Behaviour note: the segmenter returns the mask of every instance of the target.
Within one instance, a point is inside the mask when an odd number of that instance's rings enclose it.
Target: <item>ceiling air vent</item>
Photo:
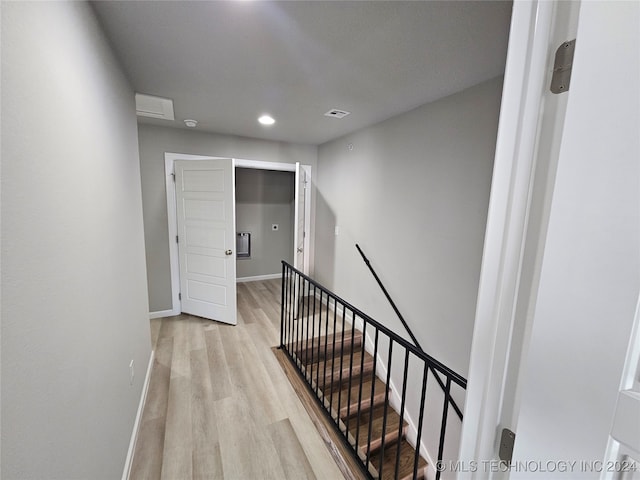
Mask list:
[[[342,110],[336,109],[331,109],[331,110],[325,113],[324,115],[329,117],[341,119],[350,114],[350,112]]]
[[[174,116],[173,101],[170,99],[137,93],[135,94],[136,108],[136,115],[141,116],[174,121]]]

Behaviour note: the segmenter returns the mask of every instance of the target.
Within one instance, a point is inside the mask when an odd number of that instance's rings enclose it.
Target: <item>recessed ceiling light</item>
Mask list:
[[[197,126],[198,122],[197,120],[189,119],[185,119],[184,122],[187,127],[194,128]]]
[[[263,115],[258,118],[258,122],[264,125],[269,126],[267,125],[272,125],[275,123],[275,119],[269,115],[265,115],[267,114]]]

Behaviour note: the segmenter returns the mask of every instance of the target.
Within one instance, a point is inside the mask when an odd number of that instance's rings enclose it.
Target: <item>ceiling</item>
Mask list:
[[[299,143],[320,144],[500,75],[504,70],[512,3],[504,1],[284,1],[225,1],[97,1],[92,3],[112,44],[136,91],[173,99],[176,121],[140,118],[141,122],[184,128],[183,119],[198,119],[198,130]],[[266,127],[257,124],[257,117],[267,111],[277,120],[274,126]],[[333,108],[352,112],[343,119],[329,118],[323,114]]]

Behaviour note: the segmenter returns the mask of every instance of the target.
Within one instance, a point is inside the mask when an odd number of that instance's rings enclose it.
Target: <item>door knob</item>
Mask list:
[[[228,255],[232,255],[233,251],[232,253],[232,250],[229,249],[225,251],[225,254]]]

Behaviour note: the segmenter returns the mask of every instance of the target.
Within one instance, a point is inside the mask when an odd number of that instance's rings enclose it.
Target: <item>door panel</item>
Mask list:
[[[194,161],[176,161],[175,166],[179,261],[180,265],[181,311],[230,324],[236,324],[235,231],[235,194],[233,161],[228,159]]]

